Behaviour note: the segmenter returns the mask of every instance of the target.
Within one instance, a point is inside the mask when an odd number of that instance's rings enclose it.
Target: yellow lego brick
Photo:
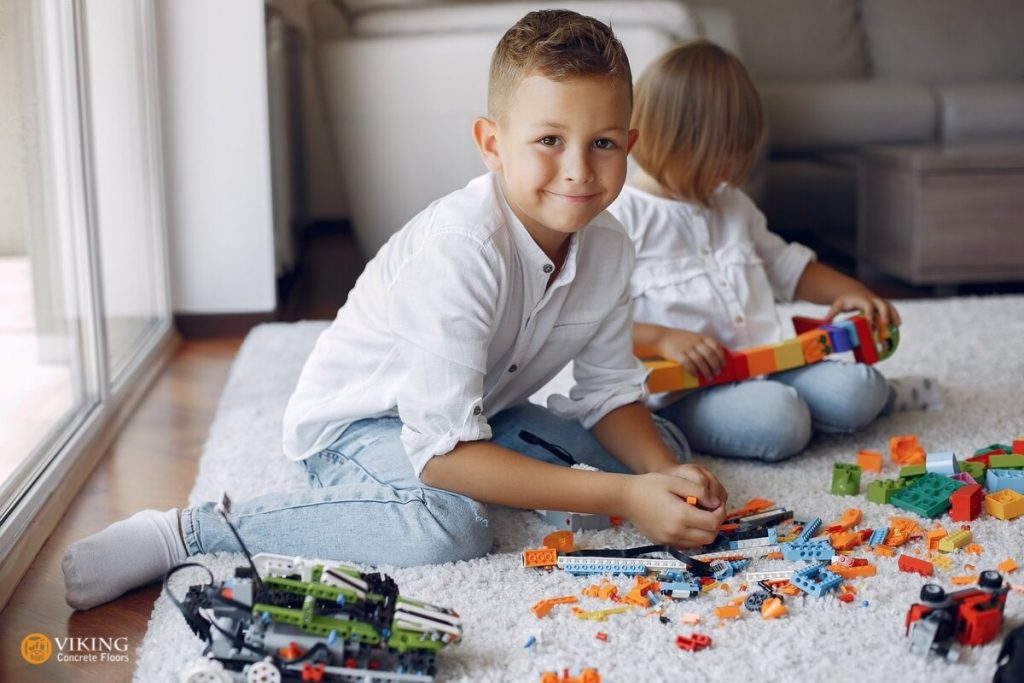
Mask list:
[[[804,352],[800,342],[796,339],[789,339],[773,345],[772,344],[776,362],[776,370],[781,371],[800,367],[806,364],[804,358]]]
[[[945,571],[949,571],[951,569],[952,563],[951,559],[947,556],[943,555],[938,555],[931,559],[932,564],[936,566]]]
[[[972,531],[968,530],[959,530],[948,535],[938,541],[938,549],[943,552],[949,553],[970,543],[973,539]]]
[[[984,502],[985,511],[989,514],[1003,520],[1009,520],[1024,515],[1024,496],[1012,489],[1004,489],[986,496]]]
[[[699,380],[688,372],[679,364],[672,361],[662,360],[651,360],[643,362],[648,372],[647,384],[650,393],[657,393],[695,388],[699,387]]]

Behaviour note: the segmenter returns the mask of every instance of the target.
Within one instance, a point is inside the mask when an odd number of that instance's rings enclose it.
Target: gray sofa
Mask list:
[[[712,6],[730,11],[736,24],[740,54],[761,89],[769,123],[769,157],[763,193],[757,197],[775,230],[853,251],[856,205],[856,149],[878,144],[959,142],[997,139],[1024,140],[1024,2],[1020,0],[689,0],[696,8]]]

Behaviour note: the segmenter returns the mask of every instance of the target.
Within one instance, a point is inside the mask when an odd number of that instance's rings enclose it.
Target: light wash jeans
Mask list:
[[[400,441],[401,421],[396,417],[364,419],[349,426],[333,445],[296,465],[304,467],[310,487],[305,491],[269,494],[233,504],[231,517],[249,551],[309,556],[369,564],[408,566],[446,562],[482,556],[490,550],[494,538],[485,506],[465,496],[426,485],[417,478]],[[522,429],[568,451],[575,460],[609,472],[629,473],[627,467],[608,453],[590,432],[573,419],[561,419],[542,406],[524,404],[502,411],[491,419],[492,442],[536,459],[558,465],[567,464],[541,446],[528,444],[518,437]],[[238,544],[212,502],[182,510],[181,519],[184,540],[189,554],[239,550]],[[661,435],[680,461],[689,460],[689,448],[676,427],[655,417]]]
[[[772,375],[765,379],[714,386],[685,394],[680,400],[662,409],[657,413],[679,427],[695,451],[714,455],[775,461],[788,458],[802,451],[808,444],[814,431],[829,433],[851,433],[868,425],[881,414],[891,411],[892,392],[886,379],[873,367],[858,363],[826,361]]]

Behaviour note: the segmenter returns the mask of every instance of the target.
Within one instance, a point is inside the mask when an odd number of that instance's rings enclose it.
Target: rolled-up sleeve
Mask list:
[[[750,235],[756,251],[764,263],[764,268],[775,297],[778,301],[787,302],[793,301],[797,285],[808,263],[816,259],[815,253],[807,247],[796,242],[788,243],[776,234],[767,229],[764,214],[751,204]]]
[[[604,319],[591,339],[574,360],[573,369],[575,384],[568,396],[552,395],[548,401],[548,408],[562,417],[576,417],[585,428],[590,429],[612,410],[630,403],[647,400],[646,374],[642,364],[632,353],[632,324],[631,303],[628,286],[624,285],[615,307]]]
[[[418,477],[431,457],[449,452],[460,442],[490,439],[491,433],[482,406],[483,384],[498,297],[498,282],[494,265],[496,256],[489,246],[470,236],[458,233],[444,233],[430,237],[422,248],[403,265],[390,290],[388,308],[389,324],[395,338],[397,361],[404,373],[397,397],[398,412],[403,424],[401,441]]]

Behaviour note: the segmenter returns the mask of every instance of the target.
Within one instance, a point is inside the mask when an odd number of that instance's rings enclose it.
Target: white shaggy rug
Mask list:
[[[393,575],[404,594],[454,608],[463,616],[464,640],[441,653],[437,681],[537,681],[542,671],[596,667],[605,682],[668,681],[866,681],[937,682],[990,681],[1000,642],[965,650],[960,663],[921,659],[908,653],[903,619],[925,579],[897,571],[895,558],[869,557],[878,567],[878,576],[853,581],[857,600],[847,605],[832,597],[787,598],[788,615],[772,622],[744,610],[741,618],[720,623],[713,610],[736,596],[741,579],[730,579],[732,593],[717,590],[669,606],[670,626],[637,612],[613,616],[603,623],[577,620],[564,605],[539,620],[528,609],[541,598],[573,594],[597,580],[522,569],[519,553],[525,547],[535,547],[549,530],[534,512],[496,510],[496,548],[486,558],[441,566],[381,569]],[[854,505],[864,511],[863,527],[885,526],[890,516],[909,513],[868,502],[864,496],[836,497],[829,494],[833,462],[852,462],[859,448],[885,451],[889,435],[917,434],[927,451],[953,451],[964,458],[980,447],[1024,434],[1024,296],[897,302],[904,320],[899,351],[877,367],[888,375],[925,374],[937,377],[944,390],[945,408],[940,412],[909,412],[883,418],[859,435],[816,439],[806,453],[786,463],[768,466],[700,458],[718,473],[736,506],[752,497],[767,497],[793,510],[798,519],[820,517],[827,523]],[[237,500],[273,489],[304,487],[299,468],[280,453],[280,420],[302,364],[325,322],[261,325],[248,336],[238,355],[209,436],[189,503],[215,499],[224,488]],[[134,679],[145,683],[173,680],[185,664],[201,654],[202,646],[166,598],[158,599],[140,652]],[[1024,568],[1024,517],[1007,523],[984,515],[972,525],[976,542],[985,548],[980,558],[954,553],[952,569],[933,578],[949,589],[951,576],[976,573],[1011,557]],[[640,536],[627,527],[577,535],[578,547],[626,547],[644,543]],[[712,648],[694,653],[676,649],[675,637],[695,630],[712,637]],[[1007,600],[1003,632],[1024,622],[1024,595],[1012,591]],[[237,554],[200,557],[221,580],[242,562]],[[580,596],[584,609],[610,608],[610,603]],[[684,612],[702,615],[697,627],[678,622]],[[893,478],[897,470],[887,460],[883,476]],[[532,648],[523,648],[530,634],[539,640]],[[598,630],[608,633],[607,643],[594,638]],[[630,581],[614,578],[624,594]],[[1023,570],[1008,578],[1024,584]],[[799,307],[802,312],[821,313],[822,309]],[[864,474],[862,492],[874,475]],[[950,529],[948,515],[938,520]]]

